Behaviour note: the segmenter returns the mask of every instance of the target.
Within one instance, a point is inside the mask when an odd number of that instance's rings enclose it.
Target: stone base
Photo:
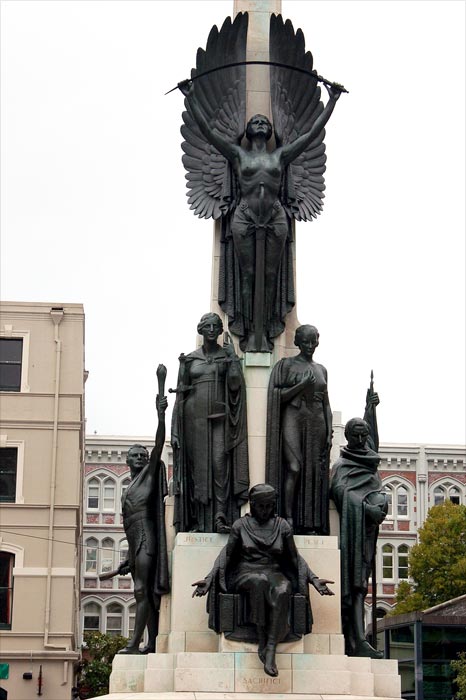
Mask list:
[[[266,694],[271,698],[297,700],[354,700],[360,698],[366,700],[393,700],[401,697],[401,687],[396,660],[377,660],[333,654],[277,653],[278,678],[266,675],[256,652],[192,653],[183,652],[170,654],[150,654],[146,656],[129,656],[117,655],[114,661],[108,700],[176,700],[249,700]]]

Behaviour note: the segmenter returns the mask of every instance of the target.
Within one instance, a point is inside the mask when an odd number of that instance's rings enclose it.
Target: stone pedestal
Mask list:
[[[401,695],[400,678],[398,674],[397,661],[353,658],[342,655],[278,653],[277,658],[279,675],[276,679],[266,675],[256,653],[240,652],[206,653],[199,652],[195,653],[180,652],[165,654],[153,654],[143,657],[116,656],[114,662],[109,695],[103,697],[110,700],[188,700],[258,700],[265,694],[272,700],[337,700],[397,700]]]
[[[208,617],[206,611],[206,598],[192,598],[192,583],[204,578],[211,568],[220,551],[227,541],[227,536],[208,533],[180,533],[176,536],[172,559],[172,587],[170,597],[169,623],[160,631],[157,643],[157,651],[162,653],[195,652],[211,652],[241,650],[235,643],[224,640],[208,628]],[[319,576],[336,582],[330,585],[336,596],[320,596],[311,586],[310,593],[314,622],[312,634],[306,635],[296,649],[302,652],[323,653],[343,653],[343,638],[341,634],[340,605],[340,560],[336,536],[294,536],[299,551],[310,567]],[[282,644],[280,650],[293,652],[286,648],[294,645]],[[161,618],[169,612],[164,608]]]

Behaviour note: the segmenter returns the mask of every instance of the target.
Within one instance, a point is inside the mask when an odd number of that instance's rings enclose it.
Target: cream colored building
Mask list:
[[[0,681],[0,685],[12,700],[28,700],[37,697],[39,679],[41,675],[43,699],[66,700],[71,697],[76,662],[80,656],[78,641],[78,621],[80,566],[81,505],[84,433],[84,314],[82,305],[3,302],[0,309],[0,663],[8,665],[8,678]]]

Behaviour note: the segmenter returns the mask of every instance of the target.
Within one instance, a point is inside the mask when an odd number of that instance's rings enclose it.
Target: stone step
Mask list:
[[[196,700],[206,693],[206,700],[213,700],[227,693],[229,700],[236,696],[244,700],[255,694],[272,696],[280,694],[282,700],[288,697],[292,700],[298,700],[299,696],[307,698],[349,700],[356,697],[367,698],[400,698],[401,692],[396,660],[379,660],[341,655],[291,654],[277,654],[278,677],[273,678],[265,674],[257,653],[239,652],[235,653],[182,652],[170,654],[151,654],[147,656],[115,656],[110,686],[110,694],[120,694],[120,700],[127,700],[130,693],[144,693],[144,700],[149,700],[149,695],[158,696],[156,700],[163,700],[166,693],[181,700],[186,700],[185,693],[196,693]]]

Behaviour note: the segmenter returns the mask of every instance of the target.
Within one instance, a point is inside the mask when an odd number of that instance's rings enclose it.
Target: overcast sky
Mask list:
[[[178,354],[195,349],[197,321],[209,307],[212,222],[195,218],[187,206],[180,145],[182,94],[165,92],[190,73],[198,46],[204,46],[210,28],[232,12],[232,1],[28,1],[2,0],[1,118],[2,188],[1,192],[2,298],[7,300],[84,303],[86,317],[87,433],[151,435],[155,426],[156,365],[163,361],[169,368],[168,386],[175,386]],[[327,128],[327,189],[323,214],[314,222],[297,226],[298,319],[318,326],[322,340],[314,358],[328,368],[331,406],[347,419],[362,412],[371,367],[380,393],[379,424],[382,442],[463,443],[465,439],[464,132],[465,76],[465,4],[461,1],[282,1],[282,14],[303,30],[318,73],[344,84],[351,92],[341,97]]]

